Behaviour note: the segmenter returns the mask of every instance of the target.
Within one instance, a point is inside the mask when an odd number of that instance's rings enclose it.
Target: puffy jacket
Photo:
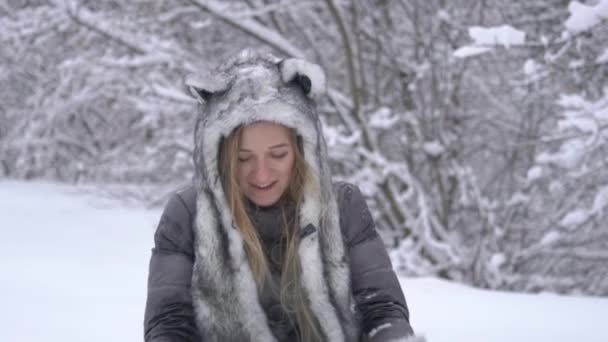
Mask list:
[[[164,210],[156,231],[150,264],[147,304],[145,314],[145,342],[195,342],[207,341],[198,329],[195,322],[195,314],[192,302],[191,287],[194,258],[194,239],[192,223],[196,214],[195,195],[194,187],[190,187],[171,196]],[[358,188],[348,183],[341,182],[334,185],[339,205],[341,229],[347,249],[351,275],[352,287],[361,329],[361,341],[367,340],[376,342],[392,340],[412,334],[406,302],[382,241],[377,232],[365,201]]]

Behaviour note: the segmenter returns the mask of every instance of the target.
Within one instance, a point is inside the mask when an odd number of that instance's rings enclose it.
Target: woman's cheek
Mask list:
[[[239,183],[242,184],[247,181],[248,170],[249,168],[245,165],[240,165],[239,168],[238,173]]]
[[[288,172],[289,170],[289,163],[288,163],[284,161],[281,162],[276,164],[275,166],[275,170],[279,171],[282,174],[284,174]]]

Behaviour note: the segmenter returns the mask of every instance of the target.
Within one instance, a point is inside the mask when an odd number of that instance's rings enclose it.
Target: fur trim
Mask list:
[[[239,126],[261,121],[275,122],[294,129],[302,140],[305,159],[310,168],[312,179],[304,185],[304,199],[297,217],[302,230],[312,225],[316,230],[302,238],[298,251],[302,268],[302,286],[308,295],[310,308],[319,321],[325,339],[331,341],[349,341],[358,339],[359,326],[354,314],[354,302],[350,288],[350,275],[340,228],[338,206],[333,194],[325,141],[321,132],[321,124],[314,104],[303,88],[290,82],[290,77],[300,73],[311,79],[311,93],[316,94],[324,87],[325,77],[319,67],[300,60],[290,59],[282,63],[272,56],[261,56],[249,50],[242,53],[203,78],[190,78],[190,86],[205,88],[208,96],[202,101],[195,131],[195,182],[197,189],[197,214],[195,220],[195,265],[192,284],[194,301],[199,328],[204,334],[221,339],[267,341],[274,341],[266,316],[259,302],[257,288],[243,248],[242,236],[234,227],[221,182],[218,164],[218,152],[222,139],[230,135]]]
[[[211,94],[225,90],[229,88],[230,79],[224,75],[213,74],[207,71],[201,71],[196,74],[191,74],[186,77],[184,82],[191,95],[201,103],[205,102]]]
[[[216,220],[217,214],[213,209],[208,197],[204,194],[197,194],[197,205],[195,239],[196,244],[194,269],[192,284],[193,303],[197,317],[197,323],[200,329],[212,340],[223,340],[229,337],[235,340],[275,341],[267,323],[266,317],[259,305],[253,301],[257,295],[257,289],[246,260],[243,255],[242,241],[236,230],[232,229],[227,229],[229,253],[233,256],[233,260],[225,260],[223,248],[227,245],[221,241],[222,237],[216,229],[218,221]],[[230,268],[232,272],[225,271]],[[221,220],[226,221],[223,216]]]
[[[290,82],[298,75],[307,77],[310,81],[310,90],[307,95],[313,98],[317,97],[325,93],[326,89],[326,81],[325,74],[321,67],[318,65],[310,63],[301,59],[292,58],[286,60],[281,63],[281,73],[283,82]]]

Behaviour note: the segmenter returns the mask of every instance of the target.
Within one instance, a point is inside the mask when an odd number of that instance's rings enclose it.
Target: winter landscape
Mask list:
[[[536,0],[512,2],[500,0],[304,0],[149,0],[129,1],[56,0],[0,0],[0,215],[1,219],[0,268],[5,271],[1,285],[0,341],[135,341],[143,339],[143,316],[150,249],[167,194],[192,179],[193,136],[197,105],[183,85],[186,77],[220,62],[249,46],[283,57],[301,57],[321,65],[327,80],[326,94],[318,103],[334,178],[357,184],[365,196],[407,298],[413,327],[430,342],[443,341],[608,341],[608,214],[608,0]]]
[[[44,182],[0,181],[0,211],[4,224],[0,249],[0,269],[5,271],[4,280],[0,285],[3,307],[0,319],[3,323],[0,340],[26,342],[142,341],[142,325],[146,291],[147,270],[154,231],[161,211],[127,206],[106,197],[91,195],[91,189]],[[427,277],[421,278],[401,277],[401,284],[408,300],[414,328],[433,342],[489,342],[536,341],[569,342],[575,340],[590,342],[608,342],[608,331],[605,327],[605,319],[608,315],[608,298],[594,298],[582,296],[562,296],[550,293],[523,294],[475,289],[469,286]]]

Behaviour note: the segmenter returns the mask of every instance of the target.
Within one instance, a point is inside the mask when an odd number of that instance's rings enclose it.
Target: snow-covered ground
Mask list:
[[[122,207],[110,201],[79,193],[76,188],[57,184],[0,181],[0,215],[2,222],[0,245],[0,270],[3,279],[0,283],[1,322],[0,341],[47,341],[52,342],[141,341],[148,261],[154,229],[161,211]],[[605,323],[608,316],[608,298],[567,297],[550,294],[532,295],[485,291],[434,279],[414,279],[402,278],[401,282],[410,307],[413,326],[431,342],[467,342],[564,341],[608,342],[608,330]]]

